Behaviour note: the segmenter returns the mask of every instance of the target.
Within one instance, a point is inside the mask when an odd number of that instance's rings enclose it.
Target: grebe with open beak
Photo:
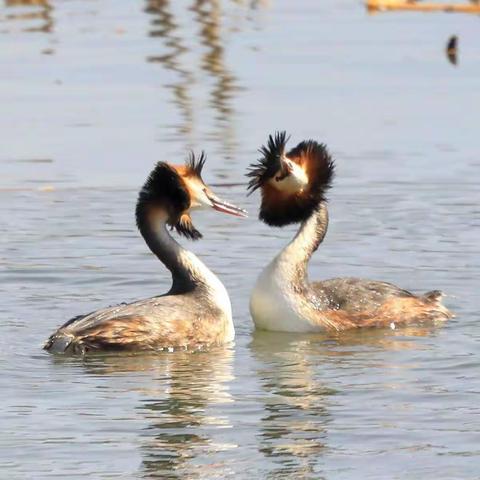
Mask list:
[[[68,352],[79,354],[96,351],[127,350],[131,351],[188,348],[194,349],[206,346],[223,344],[234,340],[234,330],[230,300],[225,288],[218,278],[191,252],[180,246],[169,233],[168,227],[172,227],[181,235],[194,240],[203,237],[193,224],[190,215],[191,210],[202,208],[211,208],[217,211],[241,217],[247,216],[245,211],[218,198],[203,181],[201,175],[206,158],[203,153],[197,162],[193,154],[184,166],[175,166],[160,162],[155,166],[139,194],[136,209],[136,220],[139,230],[150,249],[171,272],[173,283],[168,293],[147,299],[103,309],[73,318],[56,331],[47,341],[43,348],[51,352]]]
[[[378,327],[428,321],[445,320],[453,316],[449,310],[441,304],[442,292],[434,291],[418,296],[389,283],[356,278],[339,278],[310,283],[307,274],[308,262],[325,237],[328,225],[326,191],[330,188],[334,173],[334,163],[325,145],[310,140],[302,142],[286,154],[285,148],[287,140],[286,133],[282,132],[269,137],[268,145],[261,148],[262,159],[251,165],[247,174],[251,179],[249,183],[250,192],[261,189],[261,204],[259,218],[268,225],[279,227],[294,223],[301,223],[300,228],[294,238],[272,261],[259,276],[250,299],[250,311],[257,328],[274,331],[295,332],[336,331],[364,327]]]

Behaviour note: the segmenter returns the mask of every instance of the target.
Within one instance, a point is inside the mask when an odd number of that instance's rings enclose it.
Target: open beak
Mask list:
[[[227,202],[220,199],[216,195],[209,191],[205,190],[205,193],[208,199],[211,203],[211,207],[217,211],[233,215],[238,217],[242,217],[244,218],[248,216],[246,210],[240,208]]]

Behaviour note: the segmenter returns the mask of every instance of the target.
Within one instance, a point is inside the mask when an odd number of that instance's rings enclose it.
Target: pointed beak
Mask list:
[[[244,218],[248,216],[247,211],[236,206],[219,198],[211,192],[206,190],[205,193],[208,199],[211,203],[211,207],[217,211]]]
[[[280,168],[278,172],[278,174],[275,178],[276,182],[283,180],[289,176],[292,173],[293,169],[291,163],[286,157],[282,156],[279,160]]]

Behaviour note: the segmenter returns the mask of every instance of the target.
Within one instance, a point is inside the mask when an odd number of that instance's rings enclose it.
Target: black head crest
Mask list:
[[[254,164],[250,165],[246,176],[250,178],[248,185],[249,195],[262,186],[269,178],[273,177],[280,167],[280,158],[284,155],[286,144],[288,141],[289,137],[285,131],[276,132],[274,136],[270,135],[266,146],[264,145],[258,150],[262,157]]]
[[[195,176],[201,179],[202,171],[206,161],[206,155],[204,151],[202,151],[199,158],[196,158],[194,153],[190,151],[190,154],[186,162],[187,174],[192,175],[190,176]]]
[[[148,177],[139,194],[136,209],[136,215],[137,225],[141,231],[149,219],[146,213],[149,208],[160,208],[166,210],[168,217],[167,224],[176,229],[179,234],[191,239],[196,239],[201,238],[201,234],[193,225],[189,216],[186,212],[190,207],[190,196],[187,186],[175,168],[164,162],[158,162]]]
[[[326,202],[326,192],[331,187],[335,169],[334,162],[326,146],[313,140],[303,141],[285,154],[285,145],[288,140],[287,135],[283,132],[269,137],[268,145],[260,150],[264,155],[264,159],[252,166],[248,174],[252,179],[248,187],[251,193],[261,186],[262,192],[262,200],[259,215],[259,219],[272,226],[283,226],[304,221],[309,218],[321,202]],[[307,185],[300,190],[292,192],[284,191],[275,188],[274,183],[267,181],[274,177],[279,168],[279,162],[276,166],[272,160],[274,153],[279,159],[283,155],[303,170],[308,180]],[[270,162],[265,162],[268,157]]]

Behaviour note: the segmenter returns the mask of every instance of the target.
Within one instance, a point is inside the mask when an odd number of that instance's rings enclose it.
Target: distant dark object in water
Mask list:
[[[449,38],[446,48],[446,54],[448,59],[451,64],[456,65],[457,65],[458,61],[458,38],[455,34]]]

